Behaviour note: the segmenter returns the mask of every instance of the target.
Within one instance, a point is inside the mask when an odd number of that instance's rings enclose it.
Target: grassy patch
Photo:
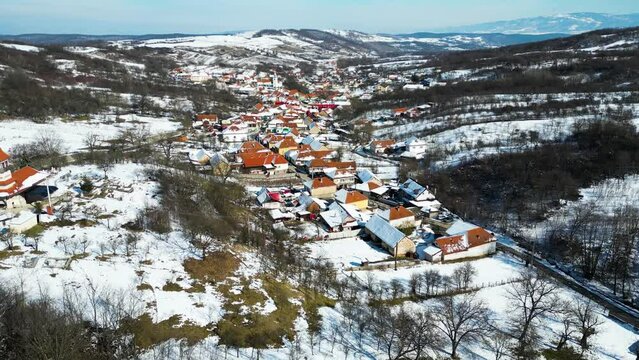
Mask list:
[[[149,284],[145,283],[144,283],[137,285],[137,290],[142,291],[149,290],[153,290],[153,287]]]
[[[227,295],[231,294],[225,303],[224,307],[226,311],[224,318],[217,324],[217,332],[220,337],[220,343],[234,347],[250,347],[263,349],[275,346],[281,347],[285,338],[290,340],[294,339],[294,322],[299,315],[300,309],[298,305],[293,304],[289,300],[293,298],[300,298],[301,294],[286,284],[263,277],[263,287],[278,308],[274,311],[265,315],[258,312],[239,312],[242,305],[251,306],[263,301],[256,301],[261,298],[265,299],[264,294],[257,290],[250,289],[245,286],[239,294],[235,294],[222,287],[221,291]]]
[[[180,315],[175,315],[168,319],[158,323],[154,323],[149,314],[144,314],[136,319],[130,319],[123,321],[122,330],[133,335],[133,341],[136,346],[143,349],[147,349],[172,339],[180,340],[184,338],[189,345],[193,345],[201,341],[212,334],[208,328],[196,325],[188,321],[181,321]]]
[[[2,250],[4,251],[0,251],[0,260],[4,260],[14,256],[19,256],[25,253],[22,251],[6,250]]]
[[[81,254],[76,254],[71,256],[71,260],[80,260],[86,258],[91,255],[88,253],[79,253]]]
[[[96,225],[97,223],[88,219],[81,219],[76,221],[68,220],[58,220],[46,223],[44,226],[49,227],[69,227],[77,225],[84,228],[87,227],[91,227]]]
[[[37,237],[43,233],[45,229],[42,225],[39,224],[28,230],[23,232],[22,235],[26,236],[27,237],[33,238]]]
[[[167,282],[162,288],[163,291],[178,292],[185,290],[179,285],[179,284],[171,282]]]
[[[217,251],[210,254],[203,260],[191,258],[184,261],[183,265],[187,273],[189,273],[192,278],[202,281],[213,283],[224,281],[228,277],[234,274],[238,268],[240,263],[238,258],[227,252]]]
[[[191,287],[185,290],[188,293],[203,293],[206,291],[205,286],[200,283],[194,282],[191,285]]]

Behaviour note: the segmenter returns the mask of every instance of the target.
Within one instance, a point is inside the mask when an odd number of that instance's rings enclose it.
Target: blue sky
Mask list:
[[[0,0],[0,34],[35,33],[138,34],[179,32],[184,33],[204,33],[271,28],[320,28],[352,29],[370,32],[405,32],[430,30],[451,26],[535,16],[574,12],[604,12],[617,14],[639,12],[639,0],[314,0],[78,0]]]

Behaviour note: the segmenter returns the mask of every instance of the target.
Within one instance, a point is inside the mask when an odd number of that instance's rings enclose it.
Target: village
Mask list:
[[[311,78],[319,82],[308,84],[314,93],[305,94],[298,90],[286,89],[275,74],[249,72],[245,77],[232,77],[228,74],[217,73],[225,83],[232,82],[231,88],[242,93],[258,94],[260,102],[250,111],[228,119],[221,119],[215,114],[199,114],[194,117],[193,130],[197,136],[209,136],[212,146],[188,151],[188,158],[193,165],[221,176],[235,176],[252,190],[257,206],[267,210],[278,226],[290,232],[292,236],[308,241],[326,241],[344,239],[359,239],[375,249],[385,251],[392,260],[423,260],[431,262],[457,261],[490,255],[496,253],[496,236],[483,228],[467,223],[447,210],[429,190],[427,184],[420,184],[409,178],[399,183],[396,171],[378,173],[380,165],[391,160],[390,153],[400,154],[395,159],[406,157],[418,158],[425,153],[427,144],[422,140],[412,137],[402,141],[391,139],[377,139],[361,145],[348,143],[351,129],[341,127],[333,115],[340,106],[348,106],[350,94],[339,86],[333,87],[329,78]],[[415,117],[429,109],[432,104],[418,107],[393,109],[390,118],[401,119]],[[199,77],[191,75],[189,79],[196,82],[201,81]]]
[[[362,260],[359,265],[403,261],[410,265],[420,260],[434,263],[478,258],[496,253],[496,236],[487,230],[464,221],[447,210],[429,190],[427,184],[420,184],[409,178],[399,181],[397,167],[403,157],[419,158],[426,150],[426,142],[413,137],[400,141],[392,139],[373,139],[364,144],[351,144],[348,135],[364,123],[363,119],[357,122],[354,129],[342,127],[333,114],[341,107],[348,106],[351,94],[343,87],[330,85],[337,79],[326,75],[333,72],[320,70],[307,85],[315,92],[306,94],[298,90],[286,89],[276,73],[212,71],[204,75],[200,70],[191,73],[175,69],[176,80],[197,83],[212,81],[223,83],[238,96],[251,95],[261,100],[249,111],[225,119],[210,113],[194,115],[191,127],[184,130],[184,134],[172,139],[178,146],[180,157],[199,171],[216,177],[231,178],[245,185],[255,199],[255,206],[267,211],[277,227],[288,232],[295,238],[309,242],[345,240],[365,242],[375,253],[387,255]],[[58,201],[55,189],[46,184],[50,174],[28,167],[12,170],[9,154],[1,150],[0,157],[3,171],[0,196],[5,210],[0,216],[3,233],[26,233],[39,224],[41,213],[55,218],[53,202]],[[420,107],[394,109],[388,118],[401,119],[414,117],[428,110],[432,103]],[[389,81],[397,80],[398,76],[391,76]]]

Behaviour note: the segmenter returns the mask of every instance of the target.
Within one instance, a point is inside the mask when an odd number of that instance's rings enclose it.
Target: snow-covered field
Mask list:
[[[20,44],[4,43],[0,43],[0,46],[17,50],[28,52],[39,52],[43,49],[37,47],[28,45]]]
[[[71,220],[83,218],[90,212],[97,211],[102,214],[93,226],[50,226],[42,234],[39,249],[43,254],[26,253],[28,255],[11,257],[1,262],[0,279],[6,285],[19,287],[32,296],[48,295],[55,299],[61,299],[71,293],[86,303],[92,286],[101,294],[119,293],[131,296],[127,302],[136,316],[148,310],[155,321],[162,321],[176,314],[182,315],[182,319],[203,325],[219,320],[221,316],[221,299],[215,289],[208,287],[205,293],[189,293],[181,291],[163,291],[162,287],[169,282],[176,283],[186,289],[191,287],[182,265],[183,260],[192,254],[181,246],[180,233],[172,233],[162,239],[151,233],[141,233],[136,248],[126,257],[123,241],[129,232],[121,226],[135,219],[137,212],[146,206],[158,204],[155,196],[157,185],[147,179],[144,173],[145,166],[134,164],[119,164],[108,172],[108,193],[90,200],[77,197],[79,184],[84,176],[95,179],[96,186],[102,184],[103,172],[92,166],[72,166],[63,168],[52,177],[51,184],[60,188],[55,194],[56,198],[70,198],[73,205]],[[149,284],[150,290],[137,290],[140,284]],[[91,318],[91,310],[87,304],[87,317]],[[66,263],[70,264],[67,269],[58,266]],[[24,239],[23,244],[30,244],[32,240]],[[76,256],[70,261],[72,248]]]
[[[64,146],[71,152],[77,152],[85,147],[84,141],[89,134],[98,134],[102,140],[108,140],[116,138],[123,129],[145,127],[152,135],[175,131],[181,127],[181,123],[170,121],[167,117],[156,118],[133,115],[123,115],[119,117],[125,122],[115,122],[116,115],[96,115],[89,121],[65,121],[58,119],[45,123],[37,123],[26,120],[5,120],[0,123],[0,146],[4,149],[9,151],[14,146],[31,142],[39,138],[43,135],[52,135],[62,140]]]

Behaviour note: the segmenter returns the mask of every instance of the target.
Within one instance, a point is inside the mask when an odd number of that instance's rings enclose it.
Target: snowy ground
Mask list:
[[[172,122],[167,117],[156,118],[133,115],[123,115],[119,117],[125,122],[115,122],[116,115],[96,115],[89,121],[65,121],[58,119],[45,123],[36,123],[26,120],[5,120],[0,123],[0,146],[6,151],[17,145],[31,142],[44,135],[52,135],[61,139],[69,152],[76,152],[85,147],[84,140],[89,134],[98,134],[103,141],[116,138],[123,129],[146,127],[152,135],[178,130],[182,125],[178,122]]]
[[[155,321],[161,321],[177,314],[200,325],[205,325],[218,320],[221,316],[221,299],[215,289],[207,287],[206,293],[189,293],[181,291],[163,291],[162,287],[168,282],[176,283],[186,289],[190,288],[190,283],[182,265],[184,259],[192,254],[180,245],[186,242],[180,239],[181,233],[173,233],[162,237],[146,232],[141,233],[137,248],[126,257],[122,240],[129,232],[120,226],[135,218],[138,211],[147,205],[155,205],[156,184],[148,180],[143,173],[144,167],[136,164],[120,164],[109,171],[108,186],[109,190],[104,197],[98,196],[91,200],[77,196],[81,179],[86,176],[95,179],[96,186],[101,187],[103,172],[92,166],[75,166],[65,167],[52,178],[51,184],[60,188],[55,194],[55,198],[69,198],[73,205],[72,220],[83,218],[96,209],[102,215],[93,226],[50,226],[44,231],[39,245],[40,255],[31,251],[24,255],[11,257],[1,262],[0,279],[5,285],[21,287],[31,296],[46,294],[55,299],[61,299],[70,292],[80,297],[81,301],[88,301],[89,288],[93,285],[99,293],[121,293],[131,295],[129,302],[136,316],[147,310]],[[60,267],[72,257],[71,251],[77,256],[67,269]],[[150,290],[137,290],[140,284],[150,284]],[[23,239],[22,245],[31,243],[30,239]],[[60,240],[66,238],[67,250]],[[87,306],[86,310],[89,319],[91,309]],[[27,265],[35,259],[35,265]]]

